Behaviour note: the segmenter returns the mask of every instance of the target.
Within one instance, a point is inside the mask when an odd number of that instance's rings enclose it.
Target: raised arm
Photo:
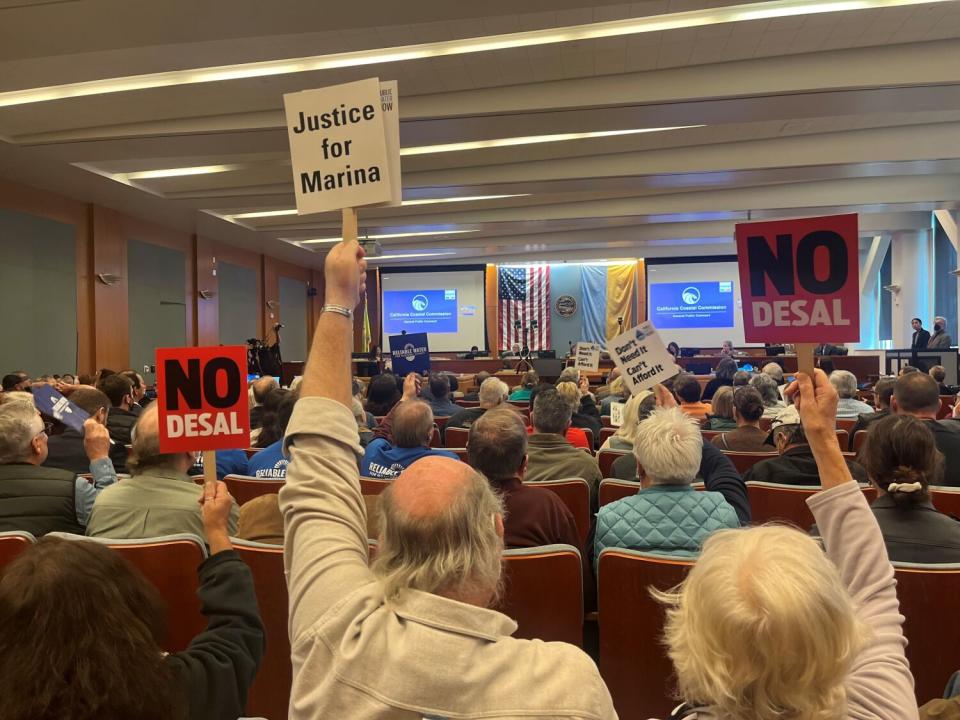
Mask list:
[[[878,524],[859,487],[852,478],[837,441],[835,430],[837,394],[823,371],[816,369],[814,379],[802,373],[787,391],[797,405],[805,432],[817,463],[823,491],[810,498],[808,504],[816,520],[827,554],[836,566],[858,609],[859,618],[869,627],[870,634],[847,679],[849,717],[888,720],[912,719],[918,716],[912,676],[904,653],[906,642],[902,631],[903,617],[899,611],[894,575]]]
[[[706,490],[718,492],[722,494],[728,503],[734,508],[741,525],[749,525],[751,518],[751,510],[745,483],[733,463],[717,448],[709,443],[705,443],[702,448],[702,455],[699,475],[703,479]]]
[[[279,500],[285,528],[285,565],[289,595],[291,640],[292,644],[340,599],[374,578],[369,572],[365,507],[360,490],[357,460],[362,455],[357,428],[351,409],[351,382],[350,351],[353,329],[352,318],[347,316],[358,303],[366,267],[363,251],[355,239],[336,245],[325,260],[325,306],[318,321],[301,388],[301,395],[289,424],[284,444],[290,457],[285,486],[280,492]]]
[[[207,628],[193,639],[185,651],[168,656],[167,661],[179,675],[186,690],[189,708],[188,720],[232,720],[244,714],[248,690],[253,681],[264,651],[264,632],[258,609],[253,580],[249,569],[232,548],[228,535],[228,525],[234,502],[223,482],[209,482],[204,486],[199,499],[205,532],[211,555],[198,569],[200,584],[198,592],[202,605],[202,612],[208,619]]]

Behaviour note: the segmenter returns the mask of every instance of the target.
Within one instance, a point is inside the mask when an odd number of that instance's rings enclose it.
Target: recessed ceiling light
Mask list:
[[[117,179],[124,178],[127,180],[136,180],[210,174],[226,172],[241,169],[245,165],[235,164],[200,166],[162,169],[114,174]]]
[[[228,219],[246,219],[270,217],[287,216],[296,215],[298,211],[294,208],[289,209],[262,211],[250,212],[224,215],[224,217]]]
[[[454,255],[455,251],[448,251],[444,252],[411,253],[390,255],[383,255],[367,258],[368,263],[375,262],[380,262],[403,258],[414,258],[440,256]]]
[[[426,198],[401,201],[403,206],[410,206],[440,203],[475,201],[531,196],[528,192],[520,194],[485,195],[477,196],[467,196],[440,198]],[[228,219],[248,219],[297,215],[297,210],[293,208],[281,209],[229,214],[222,216]]]
[[[478,231],[471,229],[469,230],[447,230],[429,231],[409,232],[363,235],[363,238],[374,240],[413,237],[448,235],[476,232]],[[282,241],[298,243],[302,245],[328,243],[336,243],[341,241],[342,237],[332,237],[330,238],[320,238],[304,240],[299,240],[295,238],[280,238]]]
[[[544,135],[512,137],[416,147],[401,148],[400,156],[408,156],[501,147],[597,138],[649,133],[703,127],[704,125],[680,126],[632,129]]]
[[[531,195],[530,193],[524,193],[520,194],[510,194],[449,197],[441,198],[428,198],[405,200],[401,201],[403,206],[410,206],[440,203],[448,203],[489,200],[522,197],[527,197]]]
[[[744,21],[868,9],[930,4],[950,0],[842,0],[838,2],[825,2],[821,0],[775,0],[769,1],[570,26],[480,37],[305,57],[163,72],[79,82],[0,93],[0,107],[103,94],[191,84],[263,77],[353,67],[577,41],[596,39]]]

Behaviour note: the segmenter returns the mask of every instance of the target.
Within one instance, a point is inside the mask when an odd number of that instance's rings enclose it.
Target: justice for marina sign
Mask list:
[[[297,209],[300,215],[367,205],[401,205],[401,193],[397,85],[395,81],[381,83],[376,77],[342,85],[287,94],[284,99]]]

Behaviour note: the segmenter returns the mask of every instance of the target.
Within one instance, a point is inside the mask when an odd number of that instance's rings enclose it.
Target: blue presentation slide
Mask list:
[[[429,290],[399,290],[383,292],[384,331],[388,334],[399,334],[403,331],[410,333],[454,333],[458,332],[457,289]]]
[[[648,316],[657,329],[683,328],[732,328],[734,324],[734,297],[732,281],[714,281],[712,282],[670,283],[651,284],[649,291],[650,307]]]

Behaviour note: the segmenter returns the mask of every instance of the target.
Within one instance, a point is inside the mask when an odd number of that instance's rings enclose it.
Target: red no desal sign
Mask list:
[[[250,431],[248,400],[246,381],[246,348],[242,346],[190,347],[157,349],[156,354],[158,407],[161,451],[165,453],[238,448],[248,448]]]
[[[745,337],[746,342],[787,342],[792,343],[855,342],[859,340],[858,224],[856,213],[833,216],[737,224],[736,236]]]

